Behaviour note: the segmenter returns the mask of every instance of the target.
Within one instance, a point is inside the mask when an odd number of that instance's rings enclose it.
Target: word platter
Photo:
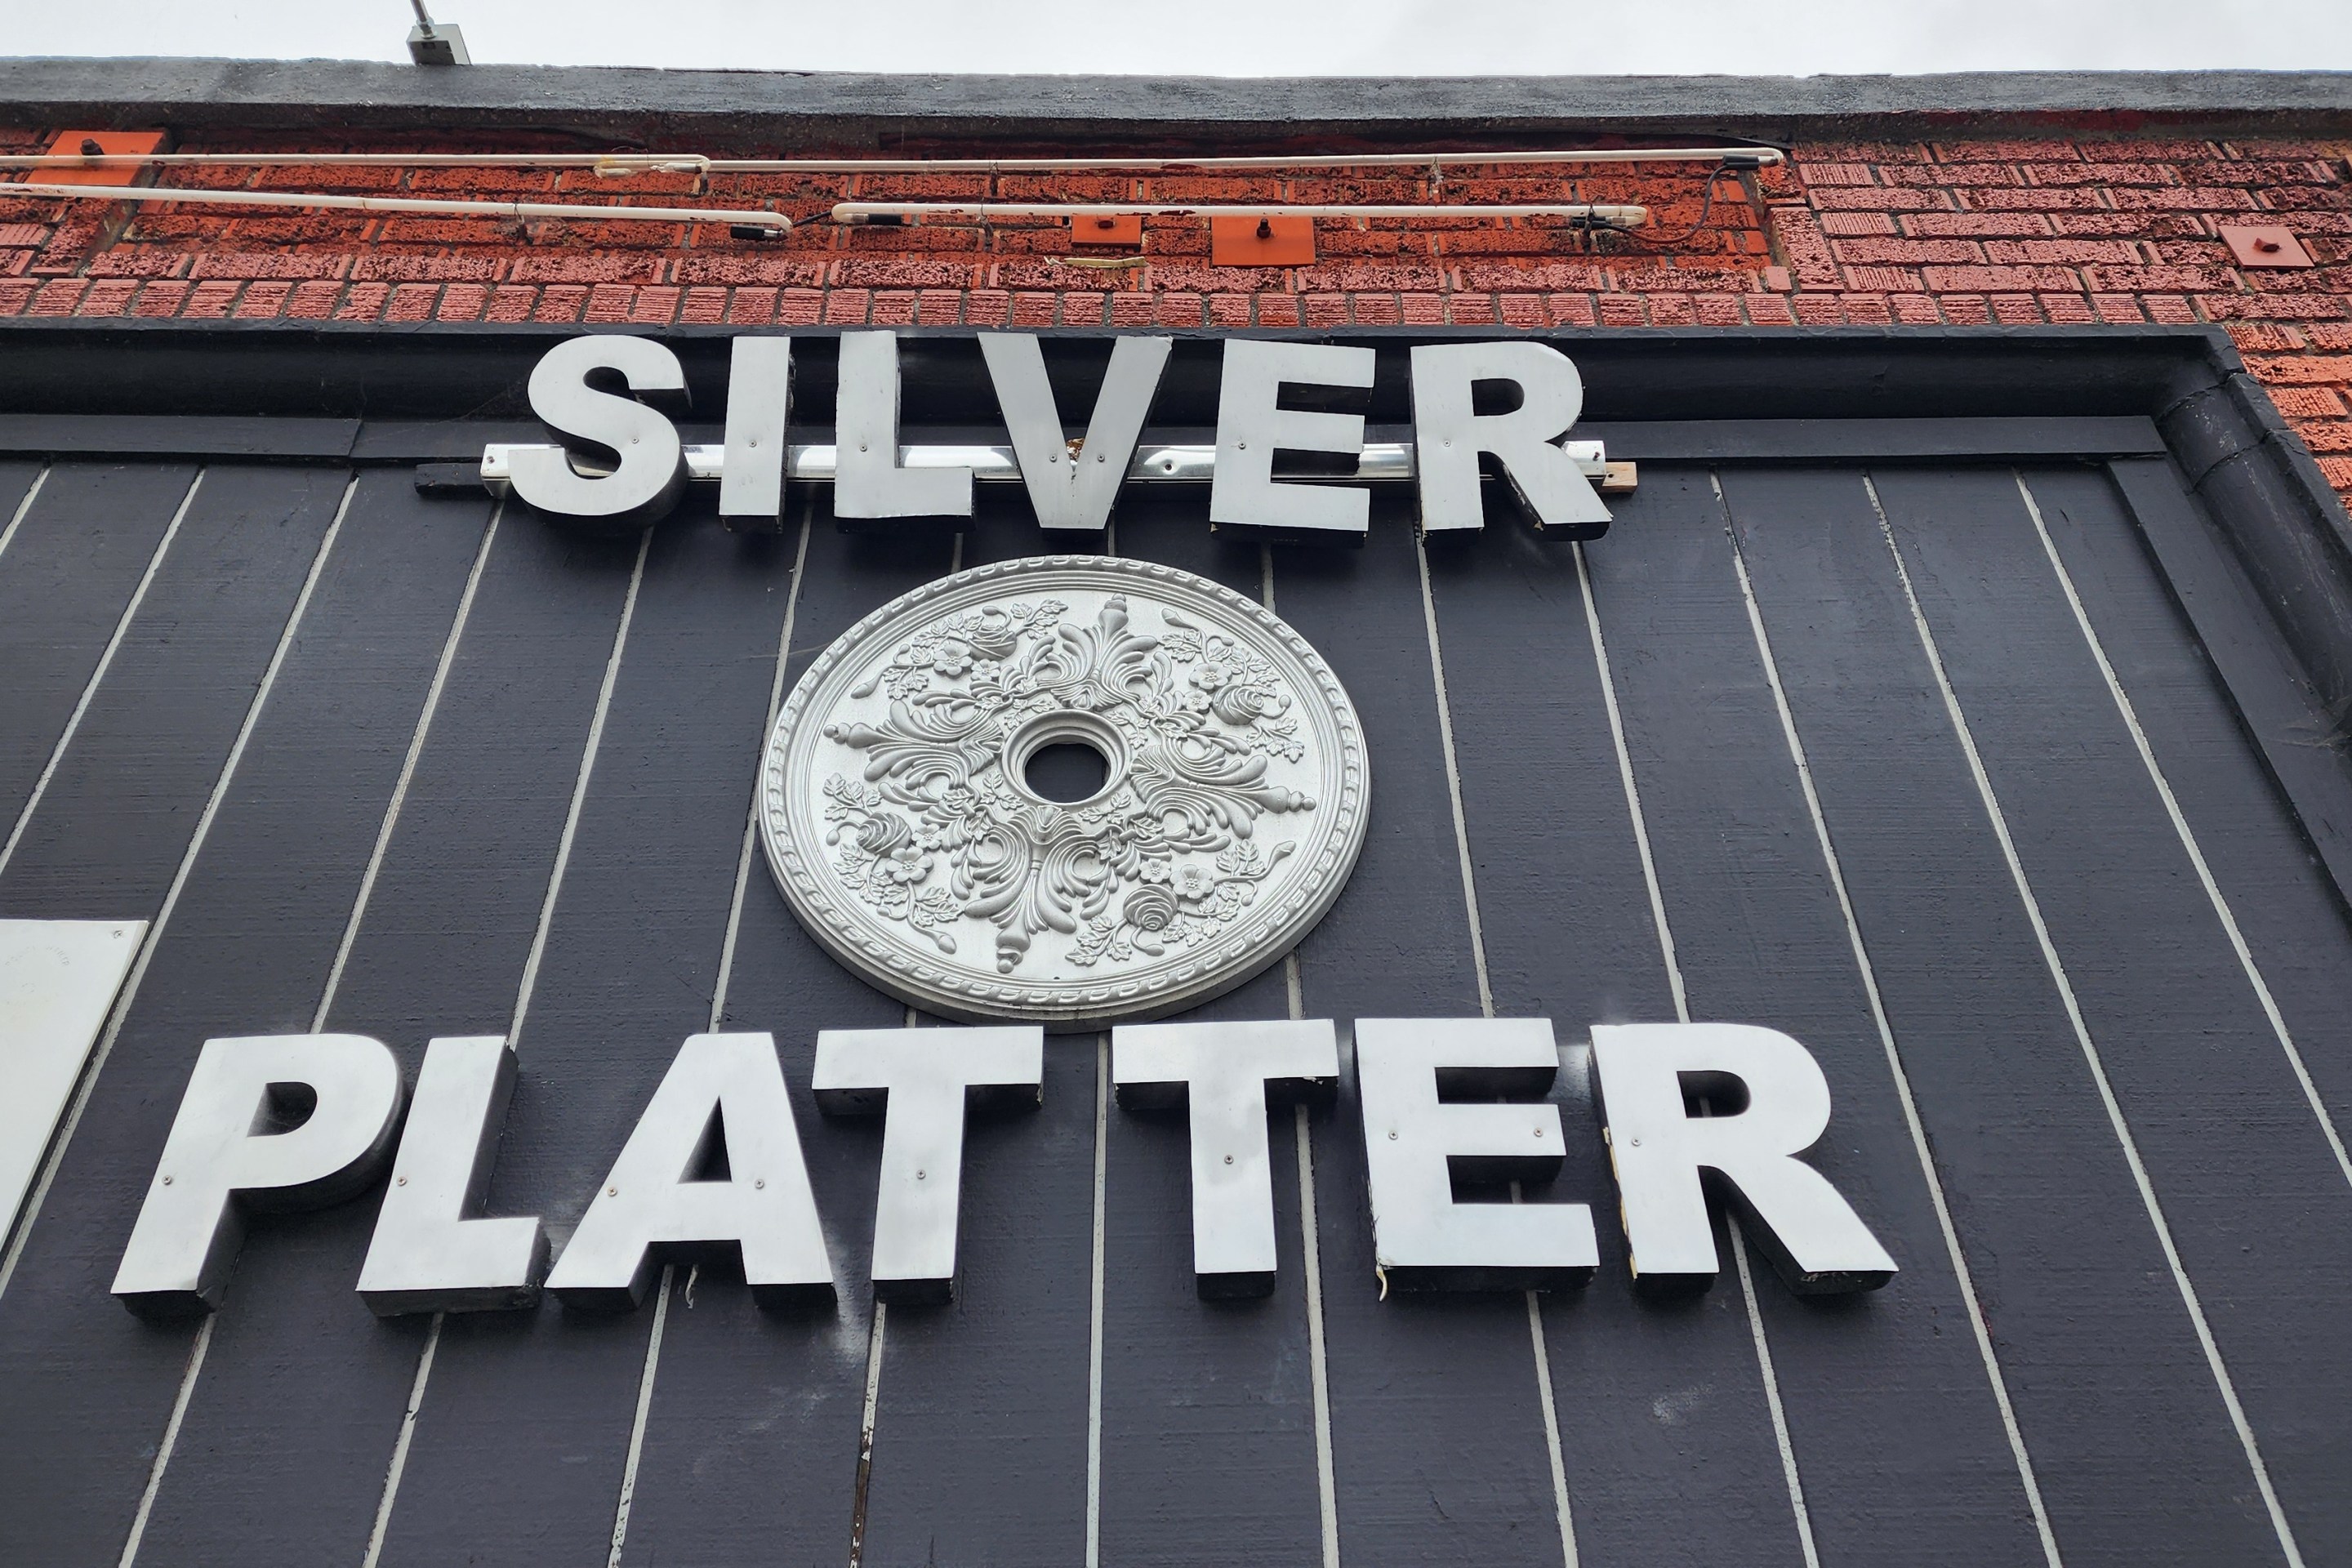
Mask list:
[[[222,1301],[249,1212],[317,1207],[354,1198],[391,1173],[357,1290],[378,1314],[529,1308],[544,1289],[572,1308],[628,1310],[641,1303],[665,1255],[720,1249],[736,1254],[751,1290],[769,1303],[833,1296],[835,1279],[772,1036],[700,1034],[686,1040],[551,1270],[541,1219],[480,1213],[517,1066],[509,1042],[492,1036],[432,1040],[411,1094],[391,1050],[367,1037],[326,1034],[215,1038],[205,1043],[112,1289],[135,1313],[163,1317],[207,1312]],[[1720,1268],[1705,1184],[1718,1182],[1790,1287],[1803,1294],[1877,1289],[1896,1266],[1843,1197],[1801,1156],[1827,1129],[1831,1099],[1822,1070],[1801,1044],[1769,1028],[1727,1024],[1595,1026],[1586,1059],[1617,1183],[1634,1278],[1645,1288],[1703,1289]],[[1352,1029],[1376,1265],[1386,1288],[1469,1291],[1581,1286],[1599,1265],[1589,1204],[1514,1200],[1559,1173],[1567,1128],[1549,1100],[1561,1058],[1548,1019],[1359,1019]],[[870,1276],[880,1299],[945,1299],[954,1289],[966,1119],[1040,1105],[1045,1037],[1037,1026],[824,1031],[810,1086],[823,1115],[884,1119]],[[1331,1021],[1122,1026],[1112,1033],[1112,1083],[1129,1113],[1183,1112],[1189,1120],[1194,1269],[1203,1297],[1265,1295],[1277,1271],[1266,1112],[1272,1100],[1334,1093],[1341,1058]]]

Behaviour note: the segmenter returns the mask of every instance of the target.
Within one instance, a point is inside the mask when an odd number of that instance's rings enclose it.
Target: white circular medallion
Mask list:
[[[1111,557],[1049,555],[984,566],[929,584],[869,615],[817,658],[783,706],[762,760],[761,823],[771,866],[795,914],[827,950],[874,983],[924,1010],[963,1019],[1018,1019],[1071,1030],[1180,1011],[1239,984],[1286,953],[1328,909],[1356,862],[1365,830],[1369,783],[1360,723],[1339,679],[1305,640],[1270,612],[1217,584],[1170,567]],[[1097,753],[1100,786],[1066,804],[1039,768],[1041,752],[1071,745]]]

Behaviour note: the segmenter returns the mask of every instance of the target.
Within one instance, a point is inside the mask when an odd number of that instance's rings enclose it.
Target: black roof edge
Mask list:
[[[1520,145],[1573,136],[1645,142],[1728,139],[1785,143],[1803,137],[1929,137],[2059,129],[2113,134],[2352,135],[2352,72],[1979,72],[1921,76],[1698,77],[1269,78],[894,75],[478,65],[436,68],[369,61],[21,58],[0,60],[0,121],[33,128],[99,129],[160,125],[184,132],[336,130],[431,133],[503,132],[597,144],[761,151],[1139,143],[1192,148],[1391,143]]]

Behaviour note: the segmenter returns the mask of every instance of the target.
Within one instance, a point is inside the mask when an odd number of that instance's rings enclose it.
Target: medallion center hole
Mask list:
[[[1103,799],[1122,782],[1128,761],[1127,744],[1118,731],[1097,713],[1071,710],[1042,714],[1019,726],[1005,741],[1002,759],[1004,775],[1019,793],[1037,802],[1066,806],[1088,804]]]
[[[1031,791],[1047,800],[1065,805],[1083,801],[1100,792],[1109,777],[1109,759],[1098,747],[1084,740],[1060,741],[1039,748],[1027,759],[1023,776]]]

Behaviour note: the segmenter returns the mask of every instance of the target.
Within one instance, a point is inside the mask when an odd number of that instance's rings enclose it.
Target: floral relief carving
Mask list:
[[[1055,597],[993,604],[950,616],[915,635],[849,692],[853,699],[886,698],[887,715],[827,724],[824,734],[863,757],[856,772],[833,772],[821,784],[826,840],[842,882],[877,915],[908,928],[945,954],[957,955],[962,922],[975,917],[992,925],[993,969],[1016,975],[1040,932],[1060,933],[1067,963],[1084,969],[1166,953],[1223,934],[1256,900],[1265,879],[1298,847],[1280,827],[1318,806],[1315,798],[1268,775],[1305,756],[1294,693],[1264,658],[1236,639],[1163,605],[1148,606],[1156,626],[1136,626],[1124,595],[1104,600],[1088,621]],[[1026,724],[1059,718],[1107,725],[1118,744],[1105,789],[1068,805],[1041,799],[1008,773],[1007,747]]]

